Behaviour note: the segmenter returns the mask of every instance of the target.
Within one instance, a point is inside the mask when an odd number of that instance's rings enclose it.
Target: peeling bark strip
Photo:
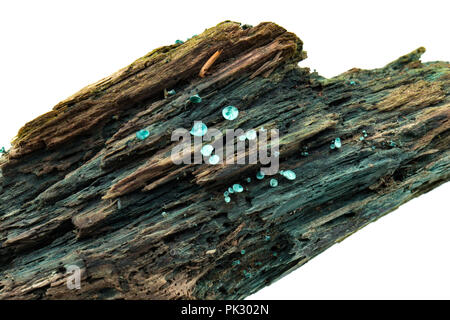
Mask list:
[[[334,78],[326,79],[296,64],[306,56],[299,38],[271,22],[245,29],[235,22],[224,22],[183,43],[159,48],[111,76],[85,88],[22,128],[9,153],[0,159],[0,299],[110,299],[114,298],[141,299],[195,299],[244,298],[292,271],[332,245],[409,200],[449,180],[450,102],[450,64],[443,62],[420,63],[423,47],[383,67],[373,70],[353,69]],[[222,131],[228,128],[278,128],[280,132],[280,169],[295,171],[297,178],[291,181],[277,175],[278,187],[270,187],[268,177],[262,180],[254,179],[259,167],[254,165],[174,165],[171,160],[171,132],[177,128],[190,129],[196,119]],[[65,282],[73,265],[81,269],[81,290],[69,290]],[[231,203],[224,203],[223,192],[234,183],[239,183],[249,190],[231,196]],[[239,107],[239,117],[233,121],[224,120],[220,112],[227,104]],[[136,138],[136,131],[147,129],[151,135],[143,141]],[[194,94],[199,94],[203,101],[197,104],[185,102]],[[329,146],[339,136],[343,145],[333,150]],[[173,89],[176,93],[165,98],[163,93]]]

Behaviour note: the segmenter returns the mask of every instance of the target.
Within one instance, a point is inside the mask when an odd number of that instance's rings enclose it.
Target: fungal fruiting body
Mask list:
[[[270,180],[270,186],[272,187],[276,187],[278,186],[278,182],[277,180],[273,178],[273,179]]]
[[[209,159],[209,163],[213,165],[218,164],[220,160],[220,157],[217,155],[212,155]]]
[[[248,131],[247,130],[246,137],[248,140],[252,140],[256,139],[257,135],[256,131],[252,129]]]
[[[227,106],[222,110],[222,114],[225,119],[228,120],[234,120],[238,117],[239,113],[238,109],[234,106]]]
[[[295,180],[296,178],[296,173],[291,170],[284,170],[286,171],[282,171],[279,173],[287,179],[290,180]]]
[[[142,129],[144,130],[139,130],[136,134],[137,139],[142,140],[140,141],[144,140],[149,137],[150,134],[148,130]]]
[[[202,98],[197,94],[194,95],[189,98],[190,103],[191,102],[194,103],[198,103],[202,102]]]
[[[206,144],[208,145],[204,145],[201,150],[201,154],[204,156],[210,156],[212,153],[213,149],[214,149],[212,145]]]
[[[242,185],[238,184],[234,184],[233,186],[233,190],[238,193],[243,192],[244,189],[243,189]]]
[[[334,139],[336,140],[333,140],[330,146],[330,150],[331,149],[333,150],[337,148],[339,149],[342,145],[341,139],[338,137],[336,138]]]
[[[208,128],[207,127],[204,123],[200,122],[196,122],[192,128],[190,132],[193,136],[204,136],[207,132]]]
[[[256,178],[259,180],[262,180],[265,176],[265,174],[261,171],[260,171],[256,174]]]

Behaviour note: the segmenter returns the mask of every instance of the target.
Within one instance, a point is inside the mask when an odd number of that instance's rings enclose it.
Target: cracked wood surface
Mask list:
[[[219,299],[244,298],[292,271],[332,245],[411,199],[449,180],[450,73],[447,61],[422,63],[419,59],[424,50],[420,48],[379,69],[371,70],[352,69],[334,78],[326,79],[296,64],[307,56],[298,37],[275,24],[267,23],[244,29],[238,23],[224,22],[183,43],[159,48],[114,74],[79,91],[21,129],[9,153],[0,159],[0,298],[5,299]],[[280,132],[280,169],[296,171],[297,180],[289,181],[278,175],[279,187],[269,188],[268,178],[255,180],[258,165],[174,165],[169,155],[175,144],[170,138],[175,128],[190,128],[197,119],[221,131],[227,128],[278,128]],[[77,264],[82,270],[81,290],[67,290],[65,267]],[[223,192],[234,183],[242,183],[247,190],[233,197],[227,205],[223,200]],[[227,105],[236,105],[241,113],[233,122],[224,120],[220,111]],[[143,128],[149,129],[150,137],[143,141],[135,139],[135,132]],[[342,148],[331,151],[330,142],[337,137],[342,139]],[[186,103],[190,96],[197,93],[204,99],[200,104]],[[165,90],[176,89],[174,96],[165,96]],[[367,130],[367,137],[361,141],[362,130]]]

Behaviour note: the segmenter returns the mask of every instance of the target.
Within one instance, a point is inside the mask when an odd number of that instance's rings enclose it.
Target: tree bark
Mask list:
[[[28,123],[20,130],[11,150],[1,158],[0,201],[0,299],[242,299],[293,271],[327,248],[406,202],[449,180],[450,77],[449,64],[445,62],[420,63],[421,47],[378,70],[352,69],[334,78],[326,79],[306,68],[300,68],[297,63],[306,57],[301,40],[276,24],[263,23],[255,27],[241,27],[238,23],[224,22],[183,43],[156,49],[115,74],[87,87],[55,106],[53,110]],[[169,156],[177,142],[171,142],[171,133],[177,128],[191,128],[195,120],[221,130],[229,128],[280,129],[280,170],[294,170],[297,177],[291,181],[277,174],[278,187],[269,187],[270,177],[255,179],[260,165],[175,165]],[[73,264],[82,269],[81,290],[71,290],[66,286],[67,268]],[[239,117],[233,121],[224,120],[221,109],[228,105],[239,107]],[[244,185],[244,192],[231,194],[231,202],[225,204],[223,192],[236,183]],[[151,135],[143,141],[136,138],[136,132],[146,128]],[[187,102],[194,93],[202,97],[202,103]],[[331,149],[330,145],[339,136],[343,147]],[[173,88],[177,94],[166,95]]]

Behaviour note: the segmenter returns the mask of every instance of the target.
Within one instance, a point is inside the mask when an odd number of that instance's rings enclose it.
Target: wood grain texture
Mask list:
[[[9,153],[0,159],[0,299],[241,299],[286,275],[329,247],[409,200],[449,180],[450,172],[449,144],[450,140],[450,71],[448,62],[422,63],[419,59],[424,50],[420,48],[379,69],[371,70],[353,69],[334,78],[326,79],[296,64],[306,57],[300,38],[275,24],[267,23],[244,29],[238,23],[224,22],[181,44],[158,48],[120,71],[80,91],[21,129]],[[175,144],[170,138],[175,128],[190,128],[197,119],[214,128],[278,128],[280,132],[280,168],[296,171],[297,179],[291,182],[278,176],[279,186],[271,189],[267,179],[255,180],[258,165],[174,165],[169,156]],[[83,271],[82,290],[69,290],[66,285],[65,267],[77,264]],[[223,200],[223,192],[234,183],[242,183],[247,190],[233,197],[227,205]],[[228,105],[237,105],[240,111],[239,118],[231,123],[223,119],[221,109]],[[202,79],[198,74],[216,52],[221,52]],[[151,134],[145,141],[136,140],[135,133],[145,127]],[[343,139],[340,150],[330,150],[330,142],[337,137]],[[204,100],[198,104],[188,103],[189,96],[198,93]],[[165,90],[176,89],[176,95],[165,97]],[[363,129],[368,134],[360,141]]]

